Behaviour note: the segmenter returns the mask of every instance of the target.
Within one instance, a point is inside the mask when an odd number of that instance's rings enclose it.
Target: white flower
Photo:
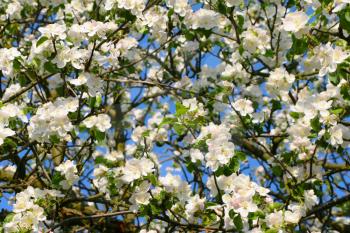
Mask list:
[[[202,9],[200,9],[192,14],[190,20],[192,29],[193,28],[194,29],[203,28],[209,30],[219,25],[219,17],[217,13],[211,10],[209,10],[201,8]]]
[[[256,193],[262,196],[268,197],[267,194],[269,190],[260,186],[254,182],[251,181],[249,177],[243,174],[237,175],[233,174],[230,176],[219,176],[215,181],[214,177],[209,177],[207,185],[211,192],[211,196],[217,196],[218,192],[217,188],[219,188],[223,194],[222,199],[226,209],[228,213],[230,209],[238,213],[244,218],[248,216],[249,212],[254,212],[258,210],[258,206],[254,202],[253,198]]]
[[[264,54],[265,50],[270,48],[270,39],[268,35],[267,30],[260,28],[252,26],[242,33],[243,43],[244,48],[247,49],[248,52],[253,53],[260,52],[256,50],[259,50]]]
[[[148,192],[151,186],[151,184],[147,181],[143,181],[136,189],[134,193],[132,195],[129,200],[133,205],[129,208],[133,211],[137,212],[139,206],[141,205],[145,205],[149,204],[149,200],[151,199],[151,195]]]
[[[88,79],[86,73],[82,73],[77,77],[79,78],[69,80],[69,82],[75,86],[80,86],[86,84]]]
[[[191,160],[194,164],[197,161],[201,161],[205,158],[204,157],[201,151],[197,149],[191,149],[190,152]]]
[[[147,131],[147,127],[143,126],[139,126],[135,127],[132,133],[131,138],[134,142],[140,142],[140,141],[142,138],[143,133]]]
[[[40,228],[42,228],[43,221],[47,220],[46,219],[44,208],[38,205],[36,201],[40,199],[51,198],[63,197],[62,193],[56,190],[49,190],[45,189],[43,190],[36,188],[31,187],[33,186],[29,186],[21,192],[17,193],[16,197],[16,201],[13,207],[13,212],[15,213],[11,220],[3,225],[5,232],[17,232],[22,231],[25,229],[31,232],[41,232]]]
[[[123,153],[119,151],[113,151],[109,153],[104,157],[107,159],[113,161],[118,161],[124,159]]]
[[[0,125],[0,145],[2,145],[4,141],[5,138],[11,136],[15,135],[15,131],[14,131],[9,128],[5,128],[1,123]]]
[[[304,193],[304,204],[306,209],[309,210],[317,204],[318,204],[318,197],[314,194],[314,190],[305,190]]]
[[[179,14],[179,15],[184,17],[187,13],[191,11],[191,8],[189,4],[188,5],[188,0],[167,0],[166,2],[167,6],[173,8],[175,13]]]
[[[240,4],[243,3],[243,1],[241,0],[226,0],[226,5],[229,7],[238,6],[242,5]]]
[[[16,83],[18,84],[13,84],[11,85],[7,88],[6,89],[4,94],[2,98],[4,101],[7,100],[7,99],[21,90],[21,88],[20,84]]]
[[[197,98],[190,98],[192,99],[187,99],[183,100],[182,104],[187,108],[188,108],[190,112],[192,112],[196,111],[196,116],[201,116],[205,115],[206,112],[205,111],[202,103],[197,103],[199,102],[195,99]]]
[[[343,144],[344,140],[342,139],[346,139],[349,140],[350,138],[350,129],[347,127],[341,124],[337,124],[329,129],[330,137],[330,139],[329,140],[332,145],[334,145],[334,146]]]
[[[184,202],[184,201],[188,200],[189,197],[191,193],[191,190],[190,185],[179,176],[177,175],[173,175],[169,173],[167,173],[166,176],[162,177],[159,178],[159,180],[162,185],[167,192],[171,192],[179,198],[180,202]]]
[[[286,68],[276,68],[275,70],[271,72],[269,77],[266,83],[266,87],[272,96],[281,96],[283,97],[287,95],[289,90],[291,87],[295,79],[295,77],[293,74],[289,74],[285,69]]]
[[[57,23],[53,24],[48,24],[48,25],[44,27],[41,27],[37,30],[42,33],[42,36],[45,36],[49,38],[49,39],[57,37],[62,40],[64,40],[66,37],[66,25],[64,24],[60,24]]]
[[[305,215],[305,211],[303,207],[297,204],[292,204],[288,206],[288,209],[290,210],[286,210],[284,213],[284,221],[288,223],[296,224],[300,221],[301,217],[302,217]]]
[[[283,213],[280,209],[279,211],[272,213],[268,214],[266,219],[267,223],[268,226],[271,227],[277,228],[281,226],[283,223]]]
[[[323,76],[329,73],[335,72],[337,68],[337,65],[345,61],[346,58],[349,57],[349,53],[345,51],[340,47],[336,46],[332,46],[329,41],[329,43],[322,45],[319,46],[314,49],[315,56],[316,56],[321,66],[321,68],[319,71],[319,76]]]
[[[246,99],[240,99],[236,101],[235,101],[233,105],[234,108],[243,116],[249,115],[250,114],[254,112],[254,108],[252,106],[252,102],[250,100]]]
[[[131,37],[127,37],[118,41],[117,46],[116,44],[115,49],[121,54],[125,54],[130,50],[137,47],[139,43],[138,42],[135,38]]]
[[[79,176],[77,174],[78,171],[74,162],[70,160],[67,160],[61,164],[57,167],[56,166],[55,170],[61,173],[65,178],[65,180],[61,181],[60,184],[61,185],[63,189],[69,189],[79,178]]]
[[[292,12],[287,14],[285,18],[282,20],[283,24],[282,26],[283,30],[287,31],[288,32],[293,32],[297,38],[299,38],[303,35],[302,34],[306,33],[308,29],[306,25],[309,19],[308,15],[305,12],[301,11],[295,11],[297,12]]]
[[[52,60],[53,63],[57,65],[58,68],[64,68],[68,62],[72,62],[71,63],[73,67],[80,70],[84,69],[84,66],[86,62],[90,55],[89,51],[85,49],[81,49],[77,47],[70,48],[65,46],[64,48],[58,49],[58,53],[56,57]]]
[[[330,135],[330,143],[335,146],[338,145],[344,144],[343,143],[343,135],[341,127],[338,126],[340,125],[335,125],[337,126],[333,126],[329,131]]]
[[[63,68],[65,67],[67,63],[71,61],[71,52],[70,48],[66,47],[63,48],[58,50],[57,56],[52,60],[53,63],[57,65],[58,68]]]
[[[13,59],[14,61],[16,57],[20,57],[21,55],[21,53],[14,47],[8,49],[6,48],[1,48],[0,51],[0,69],[5,76],[12,77],[13,75]]]
[[[143,229],[139,232],[142,233],[159,233],[155,230],[150,230],[148,231],[144,229]]]
[[[95,96],[103,91],[103,81],[92,74],[91,73],[83,72],[77,77],[79,78],[69,80],[69,82],[76,86],[86,85],[88,87],[88,91],[89,95],[94,97]]]
[[[30,123],[28,127],[28,132],[31,140],[37,140],[41,142],[46,142],[50,141],[50,137],[55,135],[63,138],[68,134],[66,133],[73,129],[73,126],[68,116],[68,112],[73,112],[77,110],[79,105],[79,100],[71,97],[66,99],[62,98],[58,98],[54,103],[50,102],[46,103],[39,107],[35,115],[30,119]]]
[[[13,207],[15,213],[19,213],[27,210],[32,208],[34,205],[33,201],[31,200],[31,196],[24,192],[22,192],[16,195],[16,202]]]
[[[332,9],[332,12],[338,12],[345,8],[350,2],[349,0],[335,0],[334,2],[333,0],[334,9]]]
[[[229,141],[231,139],[231,135],[228,128],[224,124],[220,125],[216,125],[211,123],[207,126],[201,128],[201,133],[197,139],[198,141],[206,137],[210,137],[205,141],[208,146],[208,152],[205,156],[206,162],[207,167],[209,167],[214,170],[214,171],[218,169],[220,165],[224,165],[228,163],[233,156],[235,147],[233,143]]]
[[[118,0],[106,0],[104,5],[104,9],[108,11],[112,9],[114,5],[117,1]]]
[[[83,121],[83,123],[87,128],[91,128],[96,127],[100,132],[104,132],[111,128],[111,121],[110,117],[106,114],[100,114],[96,116],[91,116],[87,118]]]
[[[144,176],[145,176],[154,171],[154,163],[150,160],[146,158],[137,159],[133,159],[126,161],[125,167],[123,169],[123,175],[121,178],[124,182],[129,183]]]
[[[115,23],[111,22],[106,22],[106,23],[98,21],[91,20],[86,22],[82,25],[81,26],[81,31],[85,33],[90,37],[92,37],[96,35],[100,37],[104,37],[107,32],[115,30],[117,27],[117,25]]]
[[[116,1],[118,3],[118,7],[121,8],[128,9],[126,10],[131,10],[131,12],[135,15],[140,15],[144,8],[145,8],[146,0],[120,0]],[[110,3],[109,5],[111,5]]]
[[[23,8],[22,4],[19,1],[15,0],[11,2],[10,2],[7,7],[6,12],[6,14],[10,16],[10,17],[14,17],[18,18],[20,17],[20,13]]]
[[[27,120],[27,118],[22,111],[20,107],[16,104],[6,104],[6,105],[1,107],[0,110],[0,122],[5,125],[8,125],[9,121],[9,119],[13,117],[17,117],[21,119],[24,122],[28,121]]]
[[[251,194],[252,194],[248,188],[247,190],[249,194],[250,195],[242,195],[239,193],[233,193],[232,195],[226,194],[222,195],[222,199],[224,203],[227,207],[229,209],[233,209],[236,213],[240,213],[241,217],[245,218],[248,216],[249,212],[254,212],[258,210],[258,206],[253,202]]]
[[[196,194],[188,200],[186,205],[185,206],[185,212],[190,222],[192,222],[194,217],[194,214],[198,211],[204,210],[204,205],[206,200],[204,196],[204,198],[199,198],[201,197],[197,194]]]

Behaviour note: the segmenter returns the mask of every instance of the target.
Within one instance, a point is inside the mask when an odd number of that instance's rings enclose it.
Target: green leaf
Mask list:
[[[178,117],[179,117],[187,113],[189,109],[185,107],[185,106],[178,102],[176,102],[176,111],[175,116]]]
[[[286,7],[289,8],[295,5],[295,0],[288,0],[287,5]]]
[[[235,151],[235,156],[241,161],[245,161],[246,159],[246,154],[244,152],[240,151]]]
[[[44,36],[43,36],[37,41],[36,46],[37,47],[38,47],[46,41],[48,40],[48,37]]]
[[[17,71],[19,71],[20,70],[22,65],[21,64],[20,62],[17,58],[13,60],[13,68]]]
[[[209,202],[206,202],[204,203],[206,208],[213,206],[216,206],[217,204],[218,203],[207,201]]]
[[[168,11],[168,14],[167,14],[170,19],[171,17],[174,13],[174,9],[172,8],[171,7]]]
[[[232,172],[231,174],[238,171],[240,167],[240,162],[238,158],[234,156],[235,157],[231,158],[229,165],[229,167]]]
[[[102,102],[102,96],[96,96],[96,101],[94,107],[98,108],[101,104]]]
[[[275,54],[275,52],[273,50],[269,49],[267,50],[266,51],[264,55],[265,56],[271,58],[273,58]]]
[[[278,230],[276,229],[269,229],[264,232],[266,233],[278,233]]]
[[[237,230],[241,231],[243,228],[243,222],[241,217],[238,213],[233,219],[234,225],[236,226]]]
[[[56,144],[60,142],[60,138],[56,135],[51,135],[50,138],[50,142],[54,144]]]
[[[245,17],[241,15],[237,15],[238,21],[238,32],[241,33],[243,32],[244,18]]]
[[[312,129],[317,132],[319,132],[321,130],[322,126],[321,121],[320,123],[319,117],[316,117],[314,118],[310,121]]]
[[[350,7],[348,7],[344,9],[338,13],[339,18],[339,22],[341,27],[342,28],[348,31],[350,31]]]
[[[106,135],[105,132],[102,132],[96,129],[93,129],[93,135],[98,142],[99,143],[103,142],[105,138]]]
[[[226,9],[226,5],[225,7],[224,1],[220,0],[217,2],[217,8],[218,12],[225,15],[227,10]]]
[[[272,212],[275,210],[278,210],[282,208],[283,206],[283,204],[281,203],[275,202],[267,206],[269,211]]]
[[[152,185],[157,186],[158,184],[156,176],[153,174],[149,174],[147,177],[147,178],[151,183]]]
[[[159,126],[160,127],[162,127],[164,125],[169,125],[174,123],[178,121],[177,120],[176,118],[169,117],[165,117],[165,119],[164,117],[162,121]]]
[[[159,208],[155,205],[151,204],[150,207],[151,207],[152,215],[155,215],[156,216],[160,214],[161,213],[161,209]]]
[[[97,156],[94,160],[94,163],[97,164],[104,164],[104,165],[108,164],[108,160],[105,158],[101,156]]]
[[[236,214],[234,211],[234,210],[231,209],[229,212],[229,216],[231,219],[235,219],[234,218]]]
[[[297,112],[289,112],[290,116],[295,119],[296,119],[300,118],[301,114]]]
[[[143,137],[147,137],[150,136],[150,130],[145,130],[147,131],[143,132],[141,136]]]
[[[50,73],[57,73],[59,70],[56,65],[49,61],[44,64],[44,69]]]
[[[11,222],[13,218],[15,215],[15,213],[11,213],[7,215],[3,221],[3,223],[7,223]]]
[[[191,173],[195,170],[196,166],[193,162],[189,161],[186,165],[187,168],[190,173]]]
[[[153,215],[152,214],[151,207],[149,205],[145,206],[147,205],[141,205],[139,209],[140,215],[140,216],[144,217]]]
[[[215,171],[215,175],[217,176],[226,175],[224,176],[229,176],[238,171],[240,167],[240,163],[239,159],[235,156],[231,158],[229,163],[226,165],[220,167]]]
[[[52,186],[55,188],[59,188],[60,186],[60,182],[64,180],[66,178],[59,172],[55,172],[52,178]]]
[[[283,175],[283,171],[281,167],[280,166],[276,166],[272,168],[272,171],[274,175],[278,176],[282,176]]]
[[[281,102],[273,99],[271,100],[272,104],[272,111],[274,111],[282,109],[282,107]]]
[[[253,220],[255,220],[259,218],[263,218],[261,219],[265,218],[265,214],[261,211],[258,211],[254,212],[250,212],[248,215],[248,219]]]
[[[96,101],[96,97],[92,97],[88,99],[88,105],[90,108],[94,108],[95,106]]]
[[[183,135],[186,131],[186,127],[183,125],[179,123],[176,123],[173,127],[175,131],[178,135]]]
[[[349,84],[345,84],[341,86],[340,91],[340,92],[342,96],[345,100],[350,100],[350,95]]]
[[[344,113],[345,110],[342,108],[337,108],[335,109],[331,109],[330,112],[338,116],[339,116],[343,113]]]
[[[294,36],[292,36],[293,43],[291,48],[288,52],[287,56],[288,60],[291,60],[294,56],[295,55],[299,55],[303,54],[307,51],[308,47],[308,42],[306,38],[303,38],[299,39]]]
[[[340,80],[339,76],[333,74],[329,74],[329,79],[332,84],[337,85],[339,84]]]
[[[17,147],[17,143],[10,138],[8,137],[4,139],[4,142],[2,146],[8,150],[9,150],[13,149]]]

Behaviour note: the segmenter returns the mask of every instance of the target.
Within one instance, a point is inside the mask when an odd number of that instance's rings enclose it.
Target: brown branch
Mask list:
[[[80,220],[89,219],[89,220],[103,218],[114,217],[120,215],[135,214],[135,215],[139,214],[132,211],[120,211],[118,212],[114,212],[102,214],[98,214],[94,215],[86,216],[73,217],[65,219],[58,224],[54,225],[50,230],[53,230],[63,225],[72,221]]]
[[[46,80],[56,74],[51,74],[44,77],[45,78],[40,78],[40,79],[36,81],[31,83],[31,84],[26,87],[23,88],[18,92],[14,94],[7,99],[1,102],[4,104],[5,104],[12,101],[13,100],[17,98],[26,92],[34,87],[38,84],[41,83],[41,82]]]
[[[338,199],[327,202],[318,206],[314,207],[308,212],[304,218],[305,218],[314,214],[318,214],[323,211],[334,207],[340,204],[342,204],[346,202],[350,201],[350,194],[347,195]]]

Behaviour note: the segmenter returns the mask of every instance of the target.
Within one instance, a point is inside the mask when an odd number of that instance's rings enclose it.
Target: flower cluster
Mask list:
[[[9,222],[4,224],[4,231],[8,232],[31,231],[36,232],[43,228],[45,219],[47,220],[43,206],[42,202],[47,202],[51,199],[53,201],[58,198],[62,198],[64,195],[60,191],[54,190],[49,190],[45,189],[43,190],[29,186],[28,188],[21,192],[16,195],[16,201],[13,207],[14,215],[10,217]],[[49,204],[48,202],[44,204]]]
[[[32,140],[36,140],[40,141],[45,142],[49,141],[51,137],[57,136],[60,138],[64,138],[70,135],[66,134],[75,128],[73,126],[68,116],[68,113],[74,112],[78,109],[79,105],[79,101],[74,98],[69,98],[65,99],[61,98],[56,100],[55,102],[49,102],[44,104],[39,108],[34,116],[30,120],[28,127],[28,132],[29,136]]]

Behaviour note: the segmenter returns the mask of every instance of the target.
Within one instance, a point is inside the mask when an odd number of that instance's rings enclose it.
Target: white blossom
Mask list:
[[[219,21],[218,14],[211,10],[204,9],[200,9],[192,14],[190,19],[191,25],[192,28],[195,29],[201,28],[209,30],[217,26]]]
[[[288,32],[293,32],[296,37],[299,38],[304,34],[306,33],[308,29],[307,25],[309,18],[307,14],[305,12],[301,11],[297,11],[289,13],[288,13],[284,19],[283,20],[283,24],[282,26],[283,30],[287,31]]]
[[[79,178],[78,174],[77,176],[78,171],[74,162],[70,160],[67,160],[61,164],[57,167],[56,166],[55,170],[61,173],[65,178],[65,180],[61,180],[60,184],[63,188],[64,189],[69,189]]]
[[[83,121],[83,123],[87,128],[91,128],[96,127],[99,131],[104,132],[111,128],[111,121],[110,117],[106,114],[100,114],[96,116],[91,116],[87,118]]]
[[[253,109],[252,102],[250,100],[246,99],[238,99],[233,103],[233,107],[243,116],[245,116],[249,115],[254,112],[254,107]]]
[[[143,158],[139,159],[133,159],[127,160],[125,166],[123,170],[123,175],[121,178],[124,182],[128,183],[138,179],[144,176],[146,176],[154,171],[154,163],[150,160],[146,158]]]

